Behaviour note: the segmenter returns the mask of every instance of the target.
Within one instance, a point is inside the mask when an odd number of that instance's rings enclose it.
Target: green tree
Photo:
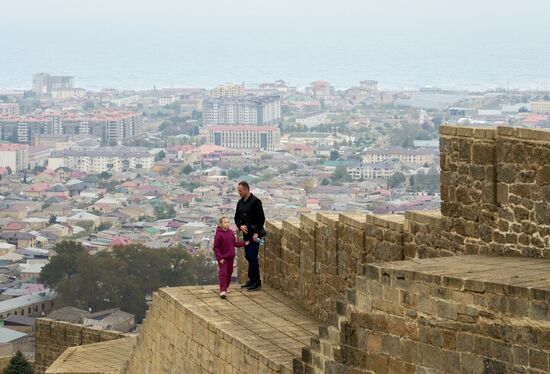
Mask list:
[[[154,159],[155,161],[159,161],[163,160],[166,156],[165,152],[162,150],[156,154]]]
[[[165,201],[161,201],[154,206],[155,215],[158,220],[172,218],[175,216],[175,210],[173,206],[173,205]]]
[[[3,374],[33,374],[34,372],[30,363],[25,357],[22,352],[18,350],[15,354],[11,359],[8,366],[4,369]]]
[[[164,131],[165,130],[174,124],[169,120],[165,120],[160,124],[159,129],[160,131]]]
[[[390,188],[394,188],[398,187],[404,183],[406,178],[404,174],[400,172],[395,172],[389,179],[388,184]]]
[[[112,177],[112,176],[113,175],[108,172],[104,171],[99,174],[98,173],[98,177],[101,179],[105,179],[104,180],[108,179]]]
[[[78,271],[77,266],[77,259],[81,256],[87,255],[87,253],[81,243],[76,241],[62,241],[54,246],[54,251],[58,254],[52,258],[51,261],[43,267],[39,277],[39,283],[43,284],[49,287],[54,287],[65,280],[70,281]]]
[[[352,179],[351,178],[347,172],[347,167],[344,165],[338,165],[335,170],[331,178],[334,181],[349,181]]]
[[[154,249],[139,245],[115,247],[112,252],[104,251],[92,256],[78,243],[66,241],[58,244],[55,248],[58,254],[43,269],[39,278],[42,283],[56,290],[64,304],[86,309],[90,308],[94,311],[116,307],[136,315],[139,322],[145,315],[146,307],[146,297],[161,287],[203,284],[215,284],[217,275],[216,264],[211,255],[192,255],[183,248]]]
[[[324,178],[322,179],[320,184],[324,186],[324,185],[328,185],[330,182],[328,179]]]
[[[233,169],[230,169],[227,173],[228,178],[231,179],[237,179],[241,174],[241,172],[237,170]]]
[[[217,280],[217,264],[212,260],[210,256],[201,255],[197,255],[193,257],[193,272],[196,276],[195,282],[199,285],[205,285],[216,284]]]
[[[52,214],[51,216],[50,214],[49,220],[50,221],[48,221],[50,225],[53,224],[55,224],[57,221],[57,216]]]
[[[186,175],[191,174],[189,173],[193,172],[193,167],[191,165],[187,164],[187,166],[186,164],[182,170],[182,173]]]

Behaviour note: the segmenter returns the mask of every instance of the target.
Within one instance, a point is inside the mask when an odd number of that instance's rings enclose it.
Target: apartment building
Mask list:
[[[48,73],[38,73],[33,75],[33,91],[38,94],[50,94],[54,91],[65,90],[74,88],[74,77],[70,76],[55,76]]]
[[[244,85],[231,84],[222,85],[218,86],[211,90],[210,95],[215,98],[223,97],[244,96],[246,95],[246,90]]]
[[[278,124],[281,118],[281,101],[279,96],[250,96],[243,96],[210,98],[203,101],[203,123],[206,125],[239,125],[243,124],[248,125],[274,125]]]
[[[377,148],[368,150],[363,153],[362,158],[363,163],[370,164],[392,159],[398,159],[403,163],[421,165],[434,163],[437,156],[437,150],[431,149],[407,149],[399,147],[393,147],[391,148]]]
[[[29,164],[28,145],[24,144],[0,144],[0,167],[8,167],[14,172],[22,170],[27,169]]]
[[[50,113],[42,115],[29,116],[5,118],[0,118],[0,133],[1,139],[7,141],[31,144],[41,135],[53,135],[55,134],[72,136],[77,135],[91,135],[98,138],[107,143],[119,143],[125,140],[132,139],[142,133],[142,114],[131,112],[101,112],[89,115],[85,115],[69,113]]]
[[[208,127],[208,130],[211,144],[231,149],[250,149],[273,150],[279,146],[280,140],[280,131],[278,127],[274,126],[240,125],[235,126],[231,125],[223,126],[218,125]]]
[[[149,169],[153,167],[154,163],[154,156],[147,151],[124,147],[104,147],[100,150],[68,150],[56,152],[52,155],[48,161],[48,168],[53,169],[63,166],[79,171],[92,174],[98,174],[103,172],[118,173],[138,169]]]
[[[18,116],[19,114],[19,105],[16,103],[0,103],[0,117],[11,117]]]
[[[399,162],[396,158],[392,160],[386,160],[381,162],[365,164],[365,163],[360,164],[347,168],[347,172],[353,180],[369,179],[384,178],[388,178],[392,176],[395,172],[399,171]]]
[[[550,101],[538,101],[534,102],[530,102],[531,110],[532,112],[540,114],[549,114],[550,112]]]

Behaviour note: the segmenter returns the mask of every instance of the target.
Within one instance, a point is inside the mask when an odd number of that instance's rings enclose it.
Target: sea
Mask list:
[[[0,42],[0,90],[31,89],[32,73],[47,72],[57,75],[71,75],[75,77],[75,86],[95,90],[109,88],[135,90],[176,87],[198,87],[209,88],[226,83],[244,83],[248,88],[281,79],[301,89],[316,80],[326,80],[338,89],[345,89],[357,85],[360,80],[377,80],[383,89],[414,89],[429,86],[455,90],[520,89],[550,89],[550,39],[545,37],[535,38],[478,40],[474,37],[450,39],[438,35],[435,29],[433,35],[418,32],[401,36],[395,33],[385,38],[381,32],[374,35],[364,34],[328,33],[319,38],[314,35],[302,36],[280,30],[276,32],[218,33],[201,30],[190,32],[129,32],[98,29],[73,33],[69,30],[61,34],[5,35]]]

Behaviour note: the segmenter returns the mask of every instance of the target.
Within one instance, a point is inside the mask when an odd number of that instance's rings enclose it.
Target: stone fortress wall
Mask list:
[[[550,343],[550,188],[550,132],[539,130],[442,126],[441,131],[441,211],[411,211],[401,215],[373,215],[320,213],[267,224],[267,246],[262,249],[260,262],[264,281],[300,303],[327,326],[295,362],[295,373],[385,372],[450,373],[548,372]],[[246,261],[240,260],[241,267],[246,268]]]
[[[47,318],[36,319],[35,328],[36,350],[35,354],[34,371],[38,374],[44,373],[49,366],[69,347],[91,344],[108,341],[125,337],[125,335],[119,332],[98,329],[62,321],[58,321]]]
[[[550,131],[537,130],[441,126],[441,211],[419,211],[388,215],[322,212],[265,224],[268,235],[259,255],[264,291],[248,293],[235,290],[225,303],[216,296],[216,287],[200,289],[187,287],[163,289],[156,293],[134,350],[127,360],[125,373],[271,373],[318,374],[403,373],[429,374],[452,373],[550,373],[550,230]],[[250,310],[260,325],[239,323],[243,314]],[[240,250],[239,279],[245,281],[246,263]]]

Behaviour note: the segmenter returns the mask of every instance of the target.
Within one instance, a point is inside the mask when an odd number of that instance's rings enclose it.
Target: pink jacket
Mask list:
[[[225,230],[218,226],[214,239],[214,250],[215,256],[218,261],[222,259],[231,258],[235,257],[235,247],[241,247],[245,246],[245,241],[236,241],[235,234],[231,229]]]

